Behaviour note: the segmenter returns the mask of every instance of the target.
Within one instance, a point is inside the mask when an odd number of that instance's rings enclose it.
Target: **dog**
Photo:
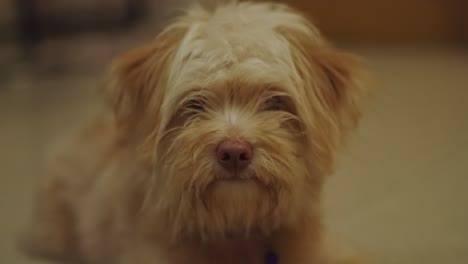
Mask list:
[[[333,171],[336,153],[345,144],[347,136],[357,125],[359,118],[359,102],[364,92],[360,59],[329,44],[314,25],[304,16],[286,5],[274,3],[254,3],[233,1],[213,6],[197,5],[169,25],[153,40],[121,55],[112,63],[101,90],[107,110],[101,112],[51,157],[46,175],[39,190],[31,228],[22,246],[31,254],[61,261],[75,261],[80,263],[169,264],[243,263],[248,264],[334,264],[355,263],[352,256],[340,257],[338,251],[328,250],[322,221],[321,197],[323,182]]]

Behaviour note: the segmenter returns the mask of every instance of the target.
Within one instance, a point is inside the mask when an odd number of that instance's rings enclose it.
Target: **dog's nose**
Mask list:
[[[217,149],[217,159],[220,165],[221,165],[226,169],[234,172],[238,172],[246,168],[250,164],[252,157],[252,149],[251,145],[243,141],[239,140],[226,140],[219,145]]]

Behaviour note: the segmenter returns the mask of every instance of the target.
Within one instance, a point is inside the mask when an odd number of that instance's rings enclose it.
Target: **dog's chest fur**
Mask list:
[[[274,238],[263,240],[257,240],[229,241],[205,244],[197,242],[175,246],[161,245],[154,244],[145,242],[143,246],[136,242],[134,249],[127,252],[133,252],[126,258],[141,261],[138,263],[185,264],[216,264],[220,263],[227,264],[271,264],[294,263],[320,263],[318,259],[317,252],[312,245],[311,240],[307,239],[308,236],[299,236],[290,234],[281,234]]]

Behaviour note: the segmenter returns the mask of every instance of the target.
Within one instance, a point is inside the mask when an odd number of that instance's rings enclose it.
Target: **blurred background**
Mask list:
[[[370,263],[397,264],[468,264],[468,63],[468,0],[283,0],[312,16],[319,27],[337,46],[350,50],[364,57],[373,76],[373,95],[365,107],[363,122],[351,143],[341,156],[336,175],[330,178],[327,186],[325,204],[327,225],[370,259]],[[143,41],[154,37],[165,23],[193,0],[0,0],[0,264],[39,263],[22,256],[15,248],[16,234],[28,219],[34,187],[40,174],[43,154],[56,138],[70,130],[100,106],[96,90],[106,66],[115,55]]]

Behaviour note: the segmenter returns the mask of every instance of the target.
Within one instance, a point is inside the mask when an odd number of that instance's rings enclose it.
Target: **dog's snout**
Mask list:
[[[250,163],[252,158],[253,151],[251,145],[246,142],[239,140],[227,140],[220,143],[217,149],[217,159],[220,165],[229,171],[238,172],[245,169]]]

